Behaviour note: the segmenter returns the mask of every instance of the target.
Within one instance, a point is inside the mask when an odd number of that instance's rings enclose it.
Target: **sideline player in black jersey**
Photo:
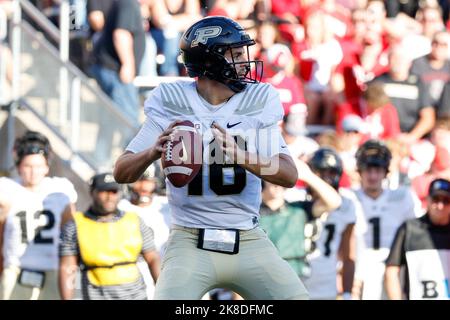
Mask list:
[[[398,230],[386,263],[385,283],[388,299],[400,299],[405,298],[413,300],[420,299],[450,299],[449,285],[450,271],[450,181],[443,179],[436,179],[430,184],[428,198],[428,209],[425,215],[417,219],[408,220]],[[406,274],[405,289],[401,285],[400,276],[401,266],[406,266]]]

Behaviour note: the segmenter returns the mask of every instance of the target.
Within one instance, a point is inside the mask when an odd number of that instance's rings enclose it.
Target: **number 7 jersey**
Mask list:
[[[58,248],[61,217],[68,204],[76,202],[77,194],[71,182],[65,178],[47,177],[40,184],[38,191],[33,192],[23,187],[20,183],[8,178],[0,178],[0,191],[9,201],[11,206],[6,219],[3,237],[3,248],[4,268],[12,267],[11,266],[40,271],[58,270]]]
[[[189,184],[181,188],[174,187],[167,179],[167,194],[174,224],[195,228],[229,228],[244,230],[251,229],[258,225],[261,196],[261,179],[233,163],[219,161],[225,156],[219,154],[210,126],[214,121],[232,135],[241,147],[252,153],[270,157],[280,153],[289,154],[279,129],[278,122],[282,120],[283,110],[277,91],[270,85],[261,83],[247,85],[245,90],[232,96],[228,101],[218,106],[212,106],[197,93],[195,81],[179,81],[168,84],[162,84],[153,90],[151,95],[145,103],[144,109],[147,119],[139,132],[126,148],[135,154],[153,146],[158,136],[175,120],[190,120],[203,137],[203,164],[201,170]]]

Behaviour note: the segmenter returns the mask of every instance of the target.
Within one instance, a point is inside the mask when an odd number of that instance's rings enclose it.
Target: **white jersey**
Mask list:
[[[402,223],[409,219],[416,218],[422,214],[414,195],[408,187],[402,187],[394,190],[390,189],[385,189],[377,199],[373,199],[365,194],[362,189],[355,191],[358,201],[362,208],[362,214],[358,216],[357,222],[355,228],[355,232],[357,239],[357,261],[355,274],[355,278],[363,282],[363,286],[362,299],[375,300],[386,298],[383,282],[385,267],[385,261],[389,254],[392,242],[398,229]]]
[[[259,211],[261,200],[261,179],[237,165],[212,164],[209,157],[214,149],[213,137],[210,126],[214,121],[234,136],[240,136],[246,143],[247,151],[269,157],[281,153],[289,154],[277,124],[283,118],[283,109],[276,90],[269,84],[260,83],[248,85],[245,90],[232,96],[228,101],[220,106],[211,106],[197,94],[195,82],[181,81],[167,84],[162,84],[153,90],[144,107],[147,118],[139,133],[128,145],[127,150],[135,153],[140,152],[152,146],[161,132],[168,127],[171,122],[177,119],[190,120],[202,134],[204,151],[202,169],[194,180],[188,185],[178,189],[167,180],[167,194],[174,224],[194,228],[231,228],[243,230],[251,229],[258,225]]]
[[[5,268],[14,266],[26,269],[44,271],[57,270],[59,262],[58,251],[61,218],[66,206],[77,201],[77,194],[71,182],[65,178],[51,177],[45,177],[41,183],[38,191],[32,192],[25,188],[17,181],[7,178],[0,178],[0,192],[6,195],[10,202],[11,207],[7,215],[4,232],[3,255]]]
[[[312,253],[307,256],[307,260],[311,268],[311,273],[310,277],[304,278],[304,283],[310,295],[310,299],[335,299],[337,295],[336,279],[337,275],[338,253],[343,233],[349,224],[355,224],[357,217],[356,208],[352,199],[343,195],[341,190],[342,202],[340,207],[326,216],[320,226],[321,231],[318,239],[316,242],[316,248]]]
[[[170,215],[168,203],[166,197],[158,196],[153,196],[151,204],[145,207],[141,207],[134,205],[129,201],[125,199],[121,200],[118,205],[118,209],[128,212],[133,212],[139,215],[147,226],[153,230],[155,247],[162,256],[164,248],[169,236],[169,231],[171,223],[170,220]]]

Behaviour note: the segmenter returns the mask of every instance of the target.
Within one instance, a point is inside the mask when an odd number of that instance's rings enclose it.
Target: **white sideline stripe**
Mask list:
[[[173,167],[168,167],[164,168],[164,172],[166,176],[170,174],[180,174],[191,175],[191,174],[193,170],[189,168],[180,166],[171,166]]]
[[[195,128],[194,127],[186,126],[177,126],[173,128],[176,130],[181,130],[188,131],[196,133],[197,132]]]

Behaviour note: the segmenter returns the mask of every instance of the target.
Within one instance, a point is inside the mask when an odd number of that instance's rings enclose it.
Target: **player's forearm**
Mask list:
[[[116,29],[113,33],[113,39],[114,47],[121,63],[121,65],[126,65],[135,66],[133,46],[133,40],[132,35],[129,31],[122,29]]]
[[[133,183],[144,173],[148,166],[158,159],[161,156],[153,149],[155,148],[151,148],[138,153],[134,153],[127,151],[120,156],[116,161],[113,174],[115,179],[119,183]]]
[[[400,279],[400,267],[398,266],[388,266],[386,267],[385,276],[385,285],[386,293],[389,299],[392,300],[401,300],[402,298],[402,291]]]
[[[77,269],[76,258],[75,256],[64,256],[60,258],[60,262],[58,278],[58,284],[61,297],[62,300],[71,300],[74,295],[75,282]]]
[[[269,158],[264,157],[245,151],[238,152],[238,164],[245,169],[261,178],[271,183],[279,185],[288,188],[294,187],[297,180],[298,173],[294,163],[290,156],[279,154]]]
[[[342,283],[343,291],[351,293],[352,292],[354,276],[355,267],[355,263],[353,260],[347,259],[343,261],[343,266]]]
[[[325,206],[325,211],[330,212],[336,210],[341,205],[342,201],[341,197],[337,191],[333,187],[327,183],[325,181],[315,174],[311,174],[305,179],[303,179],[308,185],[312,190],[314,190]]]
[[[144,258],[148,264],[151,275],[155,283],[156,283],[157,280],[159,276],[161,268],[159,255],[158,252],[154,251],[149,251],[151,252],[145,252],[144,254]]]
[[[352,293],[355,272],[356,250],[356,241],[354,233],[354,224],[349,224],[346,228],[342,236],[341,242],[339,250],[339,256],[341,257],[343,265],[342,270],[342,287],[344,292]]]

